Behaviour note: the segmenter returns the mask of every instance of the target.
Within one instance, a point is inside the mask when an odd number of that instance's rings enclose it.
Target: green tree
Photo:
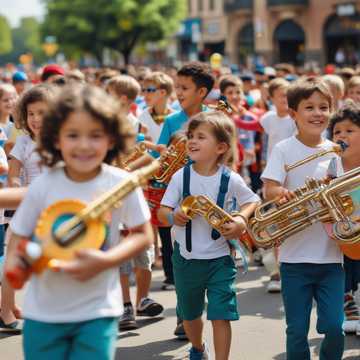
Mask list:
[[[6,54],[11,52],[13,47],[12,45],[11,28],[6,17],[1,15],[0,16],[0,54]]]
[[[58,42],[68,54],[74,51],[79,50],[93,54],[100,62],[104,48],[108,48],[118,51],[123,54],[126,63],[128,63],[132,51],[137,44],[149,41],[157,41],[165,38],[175,32],[186,13],[186,1],[180,0],[94,0],[90,3],[86,0],[44,0],[47,6],[47,12],[43,28],[43,34],[56,36]]]

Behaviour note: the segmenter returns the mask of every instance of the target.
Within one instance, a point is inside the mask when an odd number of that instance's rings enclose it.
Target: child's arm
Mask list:
[[[20,204],[26,194],[27,188],[23,187],[19,188],[8,188],[0,189],[0,208],[12,209],[16,209]]]
[[[185,226],[186,224],[190,219],[180,208],[175,211],[173,210],[175,209],[165,206],[161,206],[159,210],[158,211],[158,217],[161,222],[162,223],[167,226],[177,225],[178,226]]]
[[[21,169],[23,166],[23,164],[17,159],[12,157],[10,161],[9,160],[9,165],[8,182],[10,187],[19,187],[21,186],[20,173]]]
[[[243,205],[238,213],[233,217],[235,221],[231,223],[224,224],[222,228],[221,234],[228,240],[238,238],[243,234],[247,227],[247,223],[249,218],[255,210],[260,203],[261,202],[250,202],[252,203],[247,203]]]
[[[264,186],[263,190],[264,194],[264,198],[269,201],[278,198],[280,203],[282,203],[288,201],[289,201],[295,197],[295,194],[291,191],[282,186],[280,183],[274,180],[267,179],[263,179]]]
[[[117,266],[123,262],[131,259],[153,243],[153,234],[150,222],[147,222],[143,224],[130,229],[130,234],[125,238],[116,246],[104,252],[96,249],[85,249],[77,252],[75,260],[69,261],[59,261],[54,269],[56,271],[60,271],[67,273],[75,279],[81,281],[86,281],[92,278],[101,272]]]

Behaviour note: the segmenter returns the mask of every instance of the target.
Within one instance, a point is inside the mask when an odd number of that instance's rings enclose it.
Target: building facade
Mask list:
[[[345,63],[353,63],[360,62],[360,0],[188,0],[189,16],[187,20],[191,24],[188,28],[188,41],[191,45],[194,57],[207,59],[211,53],[216,52],[226,55],[230,63],[239,64],[244,63],[255,54],[264,58],[267,63],[284,62],[299,64],[310,61],[315,61],[322,64],[344,59]],[[192,31],[195,27],[195,36]]]

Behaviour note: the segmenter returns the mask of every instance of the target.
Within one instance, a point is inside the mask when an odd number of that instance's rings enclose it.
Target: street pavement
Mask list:
[[[264,286],[268,281],[263,267],[250,266],[247,274],[243,274],[239,268],[236,288],[241,319],[232,323],[233,336],[230,360],[285,360],[285,330],[284,313],[280,294],[267,294]],[[165,309],[163,317],[155,318],[138,318],[139,329],[118,334],[116,360],[178,360],[187,359],[188,343],[174,338],[173,333],[176,323],[175,302],[175,291],[161,291],[162,272],[156,269],[153,274],[153,283],[151,297],[161,303]],[[19,360],[23,359],[21,347],[21,336],[9,336],[0,332],[0,360]],[[343,360],[360,360],[360,337],[352,336],[346,336],[346,348]],[[311,349],[312,359],[317,360],[322,336],[316,333],[315,308],[312,315],[311,327],[309,335],[309,342]],[[206,340],[212,349],[210,325],[207,321],[204,332]],[[22,296],[21,292],[18,296],[20,303]]]

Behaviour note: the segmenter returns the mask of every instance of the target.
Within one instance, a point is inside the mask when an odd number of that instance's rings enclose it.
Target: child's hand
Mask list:
[[[155,149],[161,156],[165,151],[166,153],[167,147],[165,145],[161,144],[157,144],[155,147]]]
[[[56,272],[63,272],[68,274],[75,279],[79,281],[86,281],[92,278],[108,268],[107,265],[107,260],[106,252],[101,251],[96,249],[82,249],[76,253],[76,259],[69,261],[56,261],[52,267],[52,270]]]
[[[230,222],[223,225],[222,228],[221,234],[228,240],[240,238],[240,237],[246,229],[247,225],[245,221],[242,217],[238,217],[234,217],[235,222]]]
[[[192,219],[184,213],[181,209],[179,209],[174,212],[174,224],[178,226],[185,226],[188,221]]]
[[[283,188],[283,191],[281,195],[277,201],[278,204],[281,205],[286,203],[290,201],[296,197],[295,193],[294,192],[287,189]]]

